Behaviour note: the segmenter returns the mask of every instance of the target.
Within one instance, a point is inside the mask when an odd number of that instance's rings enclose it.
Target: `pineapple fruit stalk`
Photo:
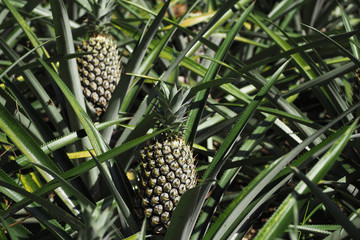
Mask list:
[[[117,50],[117,48],[108,32],[107,24],[109,23],[110,15],[114,5],[114,1],[93,0],[92,5],[92,12],[89,18],[90,37],[88,41],[83,41],[82,46],[78,47],[79,52],[87,54],[77,58],[78,67],[83,93],[90,107],[94,109],[97,115],[100,116],[106,111],[108,104],[114,90],[120,79],[121,71],[121,67],[120,56]]]
[[[184,117],[189,101],[185,102],[186,97],[188,96],[189,90],[180,89],[178,91],[175,85],[170,92],[164,84],[162,87],[162,91],[158,91],[158,97],[159,103],[157,109],[158,128],[165,128],[169,130],[160,135],[145,146],[141,151],[141,155],[138,186],[141,198],[141,205],[145,215],[148,219],[148,228],[152,233],[159,234],[164,234],[170,223],[170,219],[181,196],[188,190],[196,186],[196,171],[195,160],[190,146],[186,144],[182,136]]]

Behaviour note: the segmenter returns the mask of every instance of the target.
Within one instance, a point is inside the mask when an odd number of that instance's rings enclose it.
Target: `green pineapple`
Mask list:
[[[116,1],[112,1],[92,0],[92,6],[93,10],[89,18],[90,37],[88,41],[83,41],[82,46],[78,47],[79,52],[90,53],[82,56],[77,59],[79,73],[84,96],[89,104],[96,112],[99,117],[101,115],[106,111],[108,103],[112,96],[114,90],[120,79],[121,71],[121,67],[120,56],[117,50],[117,48],[108,32],[108,28],[107,26],[110,20],[110,15]]]
[[[189,102],[185,102],[186,97],[188,96],[189,90],[177,89],[175,85],[171,92],[163,85],[163,91],[159,93],[159,105],[157,113],[158,125],[159,128],[169,128],[169,130],[146,145],[141,151],[141,157],[138,186],[140,191],[141,203],[145,215],[148,219],[148,229],[155,234],[164,234],[169,225],[172,214],[183,193],[196,185],[196,168],[192,151],[189,145],[186,144],[182,136],[184,118]]]

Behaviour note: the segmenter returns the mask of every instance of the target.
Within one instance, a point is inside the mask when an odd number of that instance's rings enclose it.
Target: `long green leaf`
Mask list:
[[[73,216],[61,208],[40,197],[36,195],[11,184],[8,183],[1,180],[0,181],[0,186],[7,188],[18,193],[31,200],[32,201],[37,202],[37,203],[51,212],[67,223],[71,225],[74,229],[79,229],[82,225],[81,221],[77,218]]]
[[[116,88],[113,94],[112,99],[109,104],[108,108],[103,118],[105,120],[110,120],[117,117],[120,107],[124,102],[127,95],[128,89],[135,77],[128,75],[124,74],[127,72],[131,72],[138,73],[139,69],[149,45],[154,37],[157,31],[168,8],[170,1],[166,1],[164,5],[156,17],[146,33],[139,43],[125,68],[121,77],[119,84]],[[103,133],[107,140],[109,140],[113,129],[108,127]],[[125,103],[130,105],[131,100],[132,96],[129,96],[130,102]],[[127,105],[121,109],[128,109]]]
[[[294,172],[308,187],[315,196],[322,201],[324,205],[332,216],[333,216],[340,225],[344,227],[344,229],[348,232],[351,237],[355,239],[360,235],[360,231],[351,223],[346,216],[339,208],[336,204],[332,202],[330,198],[325,194],[322,191],[322,190],[298,169],[295,167],[291,167]],[[336,151],[340,152],[339,148],[332,151]],[[355,121],[358,122],[358,120]]]
[[[96,157],[100,163],[103,163],[109,159],[114,157],[127,151],[132,148],[133,148],[146,141],[153,138],[159,134],[167,130],[168,129],[163,129],[165,130],[160,130],[133,140],[106,152]],[[88,171],[92,168],[96,166],[95,161],[87,161],[60,175],[63,179],[70,180],[79,176]],[[39,196],[56,188],[62,185],[55,180],[54,180],[41,187],[40,189],[33,193]],[[6,217],[15,209],[20,210],[18,209],[25,206],[31,202],[30,200],[24,199],[3,212],[1,216]]]
[[[36,51],[39,56],[39,57],[43,57],[44,54],[47,57],[49,57],[49,55],[44,47],[37,48],[37,47],[41,44],[40,43],[38,39],[25,20],[17,10],[11,5],[13,4],[8,1],[10,0],[4,0],[3,2],[9,10],[13,15],[25,33],[34,47],[36,48]]]
[[[23,153],[28,157],[29,161],[35,163],[40,164],[49,168],[58,173],[60,173],[60,171],[57,167],[52,161],[41,149],[37,144],[31,137],[20,125],[0,103],[0,127],[4,132]],[[66,195],[60,187],[56,192],[72,212],[76,213],[75,204],[70,200],[68,195]],[[51,181],[53,178],[52,176],[40,169],[38,170],[47,182]]]
[[[242,130],[249,119],[254,113],[256,109],[259,105],[269,90],[275,83],[278,78],[289,62],[289,60],[283,64],[274,74],[268,82],[259,92],[255,98],[247,107],[233,127],[229,134],[226,138],[224,142],[219,149],[210,165],[207,169],[202,178],[204,180],[210,177],[216,177],[222,166],[232,150],[231,148],[238,139]]]
[[[279,207],[262,229],[260,230],[255,239],[259,239],[264,240],[269,239],[273,239],[281,235],[290,223],[293,217],[293,209],[296,204],[298,208],[302,206],[305,200],[301,200],[295,196],[300,196],[309,192],[309,189],[305,183],[301,181],[296,187],[293,193],[288,195],[288,196]],[[330,169],[337,159],[343,149],[346,145],[357,125],[358,120],[356,120],[348,129],[343,136],[342,136],[335,142],[333,146],[318,162],[310,171],[306,176],[311,181],[316,183],[320,181]]]
[[[73,132],[61,137],[59,137],[42,145],[41,147],[42,151],[46,154],[50,154],[52,152],[69,145],[75,142],[85,135],[84,130],[78,130],[80,131]],[[99,124],[95,124],[95,128],[99,131],[103,130],[105,128],[110,126],[111,125],[121,123],[121,122],[129,120],[131,118],[124,117],[126,118],[121,118],[107,122],[104,122]],[[18,156],[15,160],[17,164],[24,167],[27,163],[28,159],[26,155]]]
[[[197,104],[196,108],[190,110],[188,119],[186,123],[186,127],[185,136],[186,140],[192,143],[195,137],[196,129],[199,123],[204,107],[207,98],[209,93],[210,89],[209,89],[198,92],[194,100]],[[222,61],[225,57],[235,37],[239,30],[243,25],[248,16],[251,12],[254,6],[254,3],[246,9],[229,33],[227,37],[221,45],[216,54],[214,58],[217,60]],[[210,81],[214,79],[221,65],[215,62],[212,62],[202,81],[204,83]]]
[[[100,171],[100,174],[103,176],[105,183],[108,187],[117,203],[117,207],[119,208],[120,215],[124,217],[127,226],[122,227],[125,229],[129,228],[132,232],[133,233],[137,232],[138,228],[137,223],[129,208],[126,204],[122,196],[120,195],[113,182],[110,178],[106,173],[106,172],[102,166],[97,158],[89,151],[93,158],[93,159],[97,166]]]
[[[356,35],[355,35],[350,38],[350,44],[352,51],[353,55],[358,59],[360,59],[360,51],[358,47],[359,46],[360,46],[358,39]],[[349,17],[346,13],[343,7],[341,6],[339,6],[346,31],[349,32],[354,31],[354,30],[351,24]]]
[[[56,41],[57,53],[61,56],[67,55],[75,53],[74,43],[66,7],[63,0],[50,0],[51,8],[56,36],[57,36]],[[82,92],[80,80],[78,72],[76,59],[73,58],[69,59],[62,58],[59,62],[60,64],[59,74],[61,78],[70,89],[74,95],[78,102],[80,106],[84,109],[86,109],[85,103],[84,96]],[[72,111],[68,111],[69,119],[73,119],[73,121],[70,121],[72,128],[77,130],[81,128],[81,124],[76,117],[75,113]],[[90,144],[87,142],[83,142],[85,146]]]
[[[212,185],[214,184],[214,180],[208,180],[194,188],[189,190],[184,193],[179,202],[171,219],[171,223],[169,228],[165,236],[165,240],[169,240],[176,239],[186,240],[190,237],[198,215],[200,212],[207,193]]]
[[[251,202],[266,185],[270,183],[271,179],[276,178],[278,175],[286,165],[288,163],[293,160],[296,156],[320,135],[347,115],[347,114],[360,106],[360,102],[359,104],[341,115],[335,119],[330,123],[323,127],[319,130],[313,135],[304,140],[301,144],[297,145],[294,149],[284,156],[281,157],[275,161],[269,166],[257,175],[255,179],[243,189],[234,202],[230,205],[228,207],[224,213],[215,223],[214,227],[209,230],[207,237],[211,238],[219,229],[226,220],[228,222],[223,226],[230,226],[239,217],[239,213],[243,212],[247,205],[251,203]],[[220,179],[219,184],[221,188],[225,188],[226,184],[233,176],[235,170],[230,170],[225,172],[224,176]],[[209,202],[208,207],[215,203],[216,199],[211,198]],[[305,153],[303,157],[311,157],[310,156]],[[203,218],[208,217],[204,214]],[[285,176],[283,174],[278,177]],[[316,151],[318,148],[316,145]]]
[[[47,71],[55,81],[65,96],[68,100],[80,121],[81,121],[82,125],[86,132],[95,151],[98,156],[103,152],[106,152],[109,148],[105,143],[97,129],[94,126],[90,118],[78,102],[74,96],[58,75],[41,59],[37,59],[41,64]]]

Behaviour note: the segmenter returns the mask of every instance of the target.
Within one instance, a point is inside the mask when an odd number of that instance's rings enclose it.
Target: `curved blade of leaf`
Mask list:
[[[37,59],[41,64],[47,71],[55,81],[73,108],[77,116],[81,122],[83,127],[84,128],[97,155],[99,155],[103,152],[106,152],[109,148],[105,143],[97,129],[94,126],[90,118],[78,102],[72,93],[57,74],[48,66],[46,62],[41,59]]]
[[[84,130],[78,130],[80,131],[72,132],[66,135],[53,140],[46,143],[41,146],[42,152],[43,150],[45,154],[49,154],[54,151],[73,143],[81,138],[86,136]],[[97,124],[95,124],[95,128],[99,131],[103,130],[105,128],[110,126],[111,125],[123,122],[128,120],[131,118],[126,117],[125,118],[121,118],[114,120]],[[25,166],[27,163],[28,159],[26,155],[22,155],[15,159],[16,163],[20,165],[21,166]]]
[[[43,46],[41,46],[38,48],[37,48],[40,44],[40,42],[33,31],[32,32],[31,28],[24,19],[18,11],[13,7],[12,2],[11,4],[9,0],[4,0],[3,2],[9,10],[13,15],[26,35],[29,39],[32,44],[36,49],[37,54],[41,57],[43,57],[44,54],[47,57],[49,57],[49,55],[46,50]]]
[[[60,171],[56,165],[52,161],[41,149],[37,144],[31,137],[20,125],[0,103],[0,127],[3,131],[13,142],[28,158],[31,162],[40,164],[49,168],[58,173],[60,173]],[[57,191],[57,193],[59,196],[69,208],[71,211],[76,212],[75,205],[69,198],[69,196],[64,193],[60,187]],[[40,169],[38,170],[47,182],[51,181],[53,178],[52,176]]]
[[[193,142],[195,135],[204,107],[207,98],[209,93],[210,89],[209,89],[198,92],[194,100],[197,104],[196,108],[190,110],[189,113],[188,119],[186,123],[185,138],[188,142]],[[221,45],[216,54],[214,58],[217,60],[222,61],[225,57],[235,37],[239,30],[243,25],[245,21],[251,12],[254,6],[254,3],[247,8],[229,32],[227,37]],[[217,73],[220,67],[220,63],[212,62],[202,81],[203,83],[215,79]],[[215,18],[218,17],[218,14],[223,14],[221,10],[225,11],[229,10],[224,7],[217,12],[213,19],[217,19]],[[228,2],[227,7],[231,7],[236,2]],[[204,32],[208,29],[204,28],[201,32]],[[181,55],[177,58],[182,61]],[[185,57],[186,50],[182,53]],[[191,40],[194,41],[195,39]]]
[[[82,222],[77,218],[71,215],[67,212],[61,208],[40,197],[35,195],[35,194],[27,192],[27,191],[20,188],[12,184],[10,184],[4,181],[0,180],[0,186],[7,188],[12,191],[14,191],[20,194],[34,202],[36,202],[43,207],[54,214],[55,214],[60,218],[70,225],[75,229],[79,229],[82,225]]]
[[[291,167],[297,177],[299,177],[308,187],[311,191],[324,205],[329,212],[340,225],[344,227],[344,228],[354,240],[356,237],[360,236],[360,231],[352,223],[333,201],[325,194],[323,192],[319,187],[300,171],[295,167]],[[333,149],[334,153],[339,152],[340,155],[341,150],[337,149]],[[334,144],[341,144],[338,142]]]
[[[15,229],[10,226],[6,220],[5,220],[1,217],[0,216],[0,220],[4,226],[7,232],[8,233],[11,240],[16,240],[20,239],[18,238],[18,234],[15,230]]]
[[[138,73],[140,66],[143,61],[144,57],[149,45],[154,37],[161,23],[171,1],[165,1],[164,5],[159,12],[155,18],[153,22],[139,43],[132,55],[129,61],[126,65],[122,75],[118,86],[116,87],[111,99],[107,110],[103,118],[105,120],[110,120],[118,117],[118,113],[121,106],[125,100],[125,97],[129,87],[134,79],[134,77],[129,75],[124,74],[127,72],[131,72]],[[111,133],[113,129],[109,128],[105,130],[104,129],[103,134],[106,138],[106,140],[109,140]],[[126,105],[123,109],[128,107]],[[128,96],[131,98],[134,96]]]
[[[117,207],[119,208],[119,212],[122,217],[124,217],[126,222],[127,226],[123,227],[124,229],[129,228],[132,232],[133,233],[137,232],[138,228],[137,227],[137,223],[129,208],[126,204],[122,196],[120,195],[113,182],[107,174],[97,158],[89,151],[96,165],[100,171],[100,173],[103,177],[104,180],[106,184],[110,190],[117,203]]]
[[[360,59],[360,51],[358,47],[356,46],[360,46],[358,39],[356,35],[350,37],[350,44],[352,51],[352,52],[355,57],[355,58]],[[339,6],[344,24],[345,28],[347,32],[351,32],[354,31],[354,30],[351,24],[349,17],[343,7],[339,4]]]
[[[299,208],[305,203],[305,199],[300,200],[295,196],[300,196],[310,191],[306,184],[304,182],[300,182],[296,187],[293,193],[288,195],[288,196],[279,207],[262,229],[260,230],[255,239],[267,240],[273,239],[281,235],[290,223],[293,217],[293,208],[296,204]],[[340,137],[328,151],[318,162],[310,171],[306,176],[313,182],[317,182],[321,180],[330,169],[335,162],[345,146],[349,140],[351,135],[355,129],[358,122],[358,118],[352,125],[348,127],[348,129],[343,136]]]
[[[171,218],[171,222],[170,226],[165,235],[165,240],[179,239],[184,240],[188,240],[190,237],[197,219],[202,207],[205,200],[206,195],[211,187],[215,181],[213,180],[207,180],[201,184],[187,191],[182,195],[180,200]]]
[[[234,143],[238,139],[239,135],[247,122],[261,102],[269,90],[275,83],[278,78],[289,62],[289,60],[283,64],[274,74],[268,82],[260,91],[252,102],[248,106],[242,114],[238,121],[235,124],[229,134],[226,138],[224,142],[219,149],[210,165],[207,169],[202,178],[204,181],[210,176],[214,178],[220,170],[222,165],[224,164],[227,157]]]
[[[163,132],[167,131],[167,129],[163,129],[141,137],[135,139],[119,146],[97,157],[98,160],[101,164],[109,159],[114,157],[127,151],[130,149],[135,147],[149,139],[153,138],[159,134]],[[87,161],[60,175],[63,179],[70,180],[81,175],[97,165],[93,161]],[[39,196],[52,190],[62,185],[55,180],[54,180],[46,184],[44,186],[32,194]],[[14,209],[18,210],[32,202],[29,200],[25,199],[13,205],[2,213],[2,216],[8,216]]]

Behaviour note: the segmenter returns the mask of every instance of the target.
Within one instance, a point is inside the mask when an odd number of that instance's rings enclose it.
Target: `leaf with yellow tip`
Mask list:
[[[88,158],[92,156],[90,154],[89,151],[79,151],[77,152],[67,153],[67,154],[69,158],[69,159],[73,159]],[[96,154],[94,150],[90,150],[92,154],[96,156]]]

